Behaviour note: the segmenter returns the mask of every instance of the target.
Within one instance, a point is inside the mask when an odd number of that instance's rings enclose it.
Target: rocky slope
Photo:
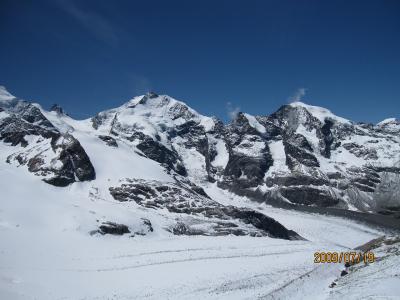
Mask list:
[[[95,171],[88,156],[78,140],[68,133],[63,134],[42,114],[40,106],[18,99],[10,94],[3,88],[0,91],[0,140],[13,146],[20,146],[16,151],[7,158],[7,162],[19,165],[27,165],[29,171],[43,177],[44,181],[57,186],[65,186],[76,181],[80,181],[91,180],[95,178]]]

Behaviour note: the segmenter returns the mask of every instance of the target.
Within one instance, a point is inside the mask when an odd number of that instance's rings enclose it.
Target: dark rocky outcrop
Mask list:
[[[15,103],[13,107],[9,108],[9,116],[0,120],[0,140],[13,146],[21,146],[26,149],[9,156],[7,162],[14,160],[21,164],[27,164],[28,170],[40,176],[44,176],[43,180],[48,183],[57,186],[65,186],[76,181],[77,178],[80,181],[93,180],[95,177],[95,170],[88,156],[78,140],[69,134],[63,134],[56,129],[50,121],[41,113],[40,109],[32,104],[21,101]],[[26,136],[37,136],[35,144],[29,145]],[[45,151],[47,156],[52,155],[45,160],[44,156]],[[51,160],[50,164],[44,161]]]
[[[167,148],[162,144],[156,141],[149,137],[147,137],[137,145],[137,148],[143,152],[147,157],[160,163],[166,166],[168,169],[173,170],[177,173],[183,176],[187,176],[187,172],[183,164],[181,163],[179,155],[174,151]]]
[[[264,175],[269,168],[273,163],[271,155],[267,144],[263,136],[258,130],[251,126],[245,114],[239,113],[237,117],[227,127],[225,134],[226,145],[227,145],[229,155],[229,159],[223,174],[225,177],[225,182],[230,182],[234,185],[239,185],[243,187],[253,187],[262,183]],[[252,153],[252,155],[246,155],[247,152]]]
[[[299,235],[293,231],[287,229],[277,221],[259,212],[253,210],[247,209],[241,209],[232,206],[228,206],[223,208],[224,213],[231,217],[239,219],[245,223],[250,224],[257,228],[266,232],[278,238],[287,239],[300,239]]]
[[[283,139],[283,143],[285,151],[286,157],[286,163],[291,170],[295,170],[295,167],[300,164],[310,167],[319,167],[319,163],[316,157],[311,153],[312,149],[307,140],[302,136],[298,134],[286,134]]]
[[[111,194],[117,201],[134,201],[138,204],[148,208],[159,209],[166,208],[170,213],[184,214],[190,217],[187,222],[179,221],[175,226],[170,229],[174,234],[183,235],[225,235],[229,234],[236,235],[268,236],[286,239],[301,239],[301,237],[294,232],[287,229],[277,221],[259,212],[249,209],[240,208],[232,206],[224,206],[194,190],[192,186],[181,182],[171,183],[162,183],[157,181],[135,180],[129,180],[119,187],[113,187],[109,189]],[[205,223],[212,229],[205,231],[194,225]]]
[[[45,181],[54,185],[60,186],[64,186],[76,181],[75,180],[75,176],[80,181],[87,181],[95,179],[95,171],[93,166],[88,156],[78,140],[71,136],[70,135],[66,136],[65,135],[56,140],[52,140],[51,144],[54,151],[60,151],[58,159],[62,162],[62,166],[63,167],[54,172],[55,176],[50,179],[45,179]],[[59,139],[67,140],[67,143],[58,143]]]
[[[234,177],[232,178],[239,179],[243,175],[248,178],[249,186],[256,186],[261,183],[265,173],[272,163],[271,161],[271,157],[266,153],[260,157],[249,157],[242,154],[237,153],[233,153],[229,158],[229,160],[224,172],[224,175]]]
[[[109,146],[112,147],[118,147],[117,141],[113,137],[105,135],[101,135],[97,136]]]
[[[50,108],[50,111],[53,111],[60,115],[66,114],[65,113],[62,107],[57,104],[53,104]]]
[[[154,230],[152,224],[150,220],[145,218],[142,218],[143,224],[147,227],[147,231],[149,232],[153,232]]]
[[[355,143],[347,143],[343,144],[343,147],[351,153],[355,155],[357,157],[362,157],[366,159],[370,159],[374,160],[378,159],[378,157],[375,149],[371,149],[357,144]]]
[[[100,225],[99,228],[99,232],[102,234],[122,235],[125,234],[130,233],[130,232],[129,228],[125,225],[123,224],[119,224],[112,222],[105,222]]]
[[[325,207],[333,206],[339,203],[339,200],[330,194],[329,191],[315,188],[307,186],[301,186],[295,187],[287,187],[280,189],[281,195],[290,201],[290,202],[303,205],[314,205],[318,206]]]
[[[324,157],[329,158],[331,157],[331,148],[334,141],[334,137],[331,131],[331,129],[334,124],[333,120],[325,119],[325,122],[320,131],[322,134],[321,140],[322,142],[321,153]]]
[[[41,136],[47,139],[57,138],[60,134],[54,127],[50,122],[50,126],[44,127],[37,124],[33,124],[27,121],[16,115],[11,115],[8,117],[0,120],[0,140],[2,140],[6,143],[10,143],[13,147],[14,146],[20,145],[24,147],[28,145],[28,143],[24,136],[31,135]]]

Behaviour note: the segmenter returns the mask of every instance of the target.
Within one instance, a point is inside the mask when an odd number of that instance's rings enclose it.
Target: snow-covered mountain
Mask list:
[[[211,183],[240,195],[245,195],[257,200],[274,203],[281,202],[313,206],[332,207],[355,210],[390,213],[400,209],[400,122],[394,119],[387,119],[375,125],[353,122],[335,115],[326,109],[297,102],[282,106],[273,114],[266,116],[254,116],[240,112],[227,126],[215,117],[203,116],[183,103],[168,96],[152,93],[134,98],[120,107],[101,112],[89,119],[81,121],[75,120],[64,114],[62,108],[55,106],[49,112],[37,105],[18,99],[2,88],[0,92],[0,107],[1,111],[0,138],[5,143],[17,147],[6,161],[19,165],[27,165],[29,171],[34,173],[53,185],[65,186],[76,181],[94,180],[97,167],[106,170],[118,164],[117,172],[110,170],[110,180],[118,180],[126,178],[135,179],[136,172],[121,172],[120,163],[125,164],[125,159],[112,155],[101,159],[110,163],[103,166],[93,166],[91,161],[93,144],[98,152],[117,152],[119,147],[129,151],[131,156],[140,156],[159,163],[161,169],[158,173],[168,178],[205,188]],[[158,180],[157,176],[148,178]]]
[[[210,198],[199,184],[208,180],[207,169],[204,165],[204,157],[208,152],[205,130],[211,131],[214,126],[214,120],[200,115],[182,103],[166,96],[147,95],[135,98],[119,108],[100,113],[90,120],[77,121],[64,114],[61,108],[46,111],[39,106],[14,97],[3,88],[1,94],[0,137],[9,153],[6,158],[7,163],[17,166],[23,166],[47,183],[59,187],[65,187],[77,181],[86,182],[87,195],[94,199],[98,198],[122,202],[131,201],[148,210],[167,210],[171,212],[162,219],[169,224],[162,228],[174,234],[195,235],[236,235],[269,236],[290,239],[302,239],[299,235],[289,230],[273,219],[253,210],[223,205]],[[106,219],[99,227],[98,233],[127,233],[131,231],[123,224],[115,224]],[[152,227],[151,221],[145,218],[145,223]],[[190,133],[197,128],[201,132]]]
[[[119,107],[101,112],[87,120],[76,120],[67,115],[60,106],[54,105],[48,112],[39,105],[15,97],[0,86],[0,189],[4,196],[0,209],[0,234],[7,247],[0,253],[4,270],[0,268],[0,294],[11,299],[26,299],[28,295],[51,299],[63,296],[67,298],[128,299],[136,297],[188,299],[202,297],[209,286],[213,287],[206,298],[253,297],[255,289],[260,297],[290,292],[278,286],[294,286],[289,283],[317,270],[311,278],[325,278],[323,283],[304,293],[305,297],[312,292],[317,294],[335,278],[340,267],[316,268],[308,258],[316,249],[343,250],[354,247],[380,235],[381,231],[340,219],[284,210],[269,206],[295,205],[336,208],[397,215],[400,209],[400,121],[388,119],[376,124],[358,124],[335,115],[326,109],[297,102],[283,106],[271,115],[255,116],[240,112],[228,125],[214,117],[203,116],[185,104],[169,96],[152,93],[136,97]],[[182,274],[170,278],[173,289],[162,285],[161,272],[171,272],[168,265],[188,262],[197,269],[202,282],[185,268],[181,268]],[[127,288],[127,277],[118,277],[121,284],[118,291],[107,289],[108,274],[117,272],[133,276],[141,271],[131,288]],[[96,272],[96,288],[81,286],[83,293],[59,286],[61,282],[87,282],[91,272]],[[220,276],[214,285],[201,262],[215,259]],[[36,278],[42,267],[34,264],[36,260],[50,271],[45,276],[62,272],[60,283],[52,275],[43,284]],[[225,263],[226,258],[236,260],[241,267],[240,274]],[[21,281],[20,276],[29,279],[20,294],[13,285]],[[54,250],[49,257],[44,256],[40,242]],[[82,245],[82,249],[63,252],[73,244]],[[154,266],[156,274],[138,270]],[[261,279],[266,274],[265,267],[269,268],[267,282]],[[121,240],[117,240],[106,234],[121,235]],[[271,264],[270,258],[275,256],[279,264]],[[149,283],[158,285],[157,291],[149,287]],[[131,264],[133,257],[144,259]],[[31,247],[33,261],[26,252]],[[94,258],[85,255],[90,252],[96,254]],[[191,240],[189,236],[197,236],[198,240]],[[19,262],[17,268],[10,262]],[[201,284],[199,290],[192,287]]]
[[[376,125],[368,124],[358,124],[337,116],[326,109],[298,102],[283,106],[271,116],[253,116],[240,112],[230,124],[225,125],[217,119],[203,116],[184,104],[168,96],[151,94],[134,98],[120,108],[100,113],[91,120],[93,129],[97,132],[115,138],[130,142],[146,156],[166,166],[179,174],[200,185],[205,181],[216,182],[220,187],[267,202],[288,202],[296,204],[334,207],[364,211],[382,211],[387,212],[399,210],[400,162],[400,123],[392,118]]]

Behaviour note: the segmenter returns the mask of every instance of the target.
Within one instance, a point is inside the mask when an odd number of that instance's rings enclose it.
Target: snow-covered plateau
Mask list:
[[[375,125],[354,122],[337,116],[326,109],[297,102],[283,106],[272,115],[256,116],[240,112],[228,125],[213,117],[203,116],[183,103],[168,96],[151,93],[136,97],[119,107],[101,112],[87,120],[74,120],[55,104],[48,112],[38,104],[19,99],[0,86],[0,299],[384,299],[400,299],[400,122],[392,117]],[[360,252],[373,251],[377,258],[375,262],[346,266],[342,263],[314,263],[314,252],[347,252],[357,248]],[[369,222],[371,216],[380,222]]]

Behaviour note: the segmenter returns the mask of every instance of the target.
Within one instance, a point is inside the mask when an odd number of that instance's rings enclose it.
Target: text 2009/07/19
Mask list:
[[[367,252],[363,253],[353,251],[355,252],[314,252],[314,263],[351,263],[351,264],[363,262],[366,263],[373,263],[375,260],[375,256],[373,252]]]

